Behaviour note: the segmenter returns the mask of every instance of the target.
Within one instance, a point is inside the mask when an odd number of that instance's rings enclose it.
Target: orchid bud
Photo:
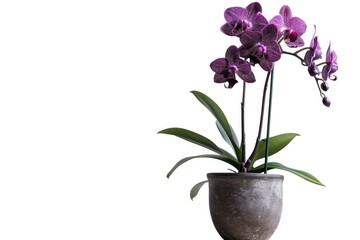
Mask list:
[[[327,82],[323,81],[320,86],[323,91],[327,91],[329,88],[329,86]]]
[[[330,107],[331,103],[330,99],[326,97],[323,97],[322,101],[323,103],[326,107]]]

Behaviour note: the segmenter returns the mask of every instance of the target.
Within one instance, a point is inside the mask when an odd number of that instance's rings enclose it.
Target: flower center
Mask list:
[[[266,46],[262,45],[264,44],[258,43],[253,52],[253,56],[259,59],[263,57],[266,52]]]
[[[232,25],[233,27],[232,31],[234,35],[238,35],[246,30],[247,30],[247,29],[252,27],[252,23],[247,21],[248,20],[241,20],[237,21],[234,21],[230,23],[231,27]]]
[[[297,39],[298,38],[298,34],[296,33],[297,32],[291,29],[287,29],[289,30],[286,30],[284,36],[285,34],[285,40],[284,38],[285,43],[295,42]]]
[[[232,77],[237,70],[237,67],[234,65],[229,65],[229,67],[222,72],[222,73],[224,77],[224,78],[228,78]]]

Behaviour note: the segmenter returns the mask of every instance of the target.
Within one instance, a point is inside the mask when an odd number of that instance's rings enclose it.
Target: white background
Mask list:
[[[181,157],[208,152],[176,138],[157,134],[159,130],[169,127],[185,127],[205,135],[226,148],[215,127],[213,118],[188,91],[199,90],[211,96],[224,110],[235,129],[239,130],[239,106],[241,86],[237,85],[231,90],[213,82],[213,74],[209,67],[211,61],[223,55],[228,45],[238,43],[235,38],[226,37],[218,30],[224,22],[223,11],[230,6],[246,6],[251,1],[165,1],[161,0],[119,1],[102,0],[22,1],[0,1],[0,240],[51,239],[172,239],[220,239],[212,225],[208,209],[206,185],[192,202],[189,197],[189,190],[196,183],[206,179],[206,172],[227,170],[228,166],[213,160],[201,159],[190,162],[178,169],[169,180],[164,176]],[[283,151],[271,159],[292,167],[309,171],[325,183],[326,187],[315,186],[291,174],[273,171],[285,175],[283,216],[272,240],[333,239],[357,240],[359,205],[358,171],[360,167],[358,153],[358,74],[356,62],[358,57],[356,14],[349,0],[327,2],[279,1],[263,2],[263,13],[268,18],[273,17],[284,3],[290,5],[294,15],[303,18],[309,26],[304,38],[306,43],[310,42],[315,24],[324,55],[330,40],[339,57],[338,81],[330,83],[329,98],[333,101],[330,108],[323,107],[314,81],[296,59],[284,55],[276,67],[272,129],[272,133],[295,132],[302,134]],[[248,87],[247,111],[248,145],[252,143],[256,130],[259,95],[263,80],[260,76],[257,82]]]

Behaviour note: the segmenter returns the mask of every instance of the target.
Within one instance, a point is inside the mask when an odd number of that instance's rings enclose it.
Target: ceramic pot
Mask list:
[[[274,233],[280,221],[282,210],[282,198],[283,194],[282,190],[284,177],[282,175],[270,174],[246,173],[208,173],[207,176],[209,184],[209,204],[212,221],[217,231],[224,240],[268,240]]]

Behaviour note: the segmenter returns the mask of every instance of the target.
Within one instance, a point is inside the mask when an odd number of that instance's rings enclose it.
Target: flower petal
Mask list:
[[[266,71],[271,71],[273,67],[273,62],[268,61],[264,58],[260,59],[258,60],[260,60],[259,65]]]
[[[234,65],[237,67],[237,71],[235,72],[241,72],[246,74],[250,72],[251,72],[251,67],[250,63],[242,59],[239,58],[234,61]]]
[[[252,21],[252,26],[251,30],[254,31],[261,31],[267,24],[268,26],[268,22],[267,20],[261,13],[257,13],[257,14]]]
[[[313,52],[315,52],[311,49],[309,50],[305,53],[304,60],[306,65],[309,66],[311,65],[313,58]]]
[[[238,47],[237,47],[234,45],[233,45],[229,47],[228,48],[226,52],[225,57],[229,62],[231,64],[233,64],[236,58],[237,60],[240,57]]]
[[[269,43],[268,43],[266,47],[267,47],[266,51],[266,55],[265,56],[267,61],[273,62],[278,61],[281,57],[281,50],[279,45],[277,41],[273,41]]]
[[[220,73],[222,72],[227,68],[228,64],[228,60],[224,58],[219,58],[210,63],[210,68],[216,73]]]
[[[215,73],[214,78],[214,82],[217,83],[225,83],[226,81],[226,79],[225,79],[223,74]]]
[[[270,24],[274,24],[277,28],[279,32],[282,31],[282,30],[284,26],[284,20],[282,16],[280,15],[278,15],[274,17],[269,21]]]
[[[252,2],[254,3],[250,3],[246,8],[248,13],[248,18],[251,22],[252,20],[255,16],[256,16],[258,12],[262,12],[262,8],[261,4],[257,2]]]
[[[247,73],[239,72],[237,72],[237,75],[244,81],[248,83],[252,83],[256,81],[255,75],[254,75],[252,71],[251,71]]]
[[[321,74],[322,72],[322,77],[325,82],[327,80],[329,75],[330,69],[328,65],[325,65],[323,68]]]
[[[288,5],[284,5],[280,10],[279,12],[281,16],[282,15],[284,19],[284,22],[287,23],[290,19],[292,16],[292,12],[289,6]]]
[[[287,27],[295,31],[298,35],[299,36],[303,35],[306,31],[307,26],[306,25],[305,21],[297,17],[292,17],[289,21],[287,25]]]
[[[272,41],[277,40],[278,29],[277,28],[274,24],[268,24],[262,31],[263,36],[262,37],[262,42],[268,42]]]
[[[225,20],[229,23],[234,22],[232,21],[238,22],[238,21],[246,18],[248,13],[246,9],[241,7],[230,7],[232,8],[227,8],[224,13]]]
[[[262,37],[262,34],[260,32],[248,31],[244,31],[240,36],[240,42],[242,43],[242,47],[243,47],[247,48],[252,46],[261,41]]]
[[[225,24],[221,26],[220,31],[224,33],[226,35],[230,36],[234,36],[233,29],[231,25],[227,23],[225,23]]]
[[[246,59],[247,57],[248,59],[253,52],[256,47],[255,43],[254,45],[249,46],[245,46],[245,45],[240,46],[239,51],[241,57]]]

